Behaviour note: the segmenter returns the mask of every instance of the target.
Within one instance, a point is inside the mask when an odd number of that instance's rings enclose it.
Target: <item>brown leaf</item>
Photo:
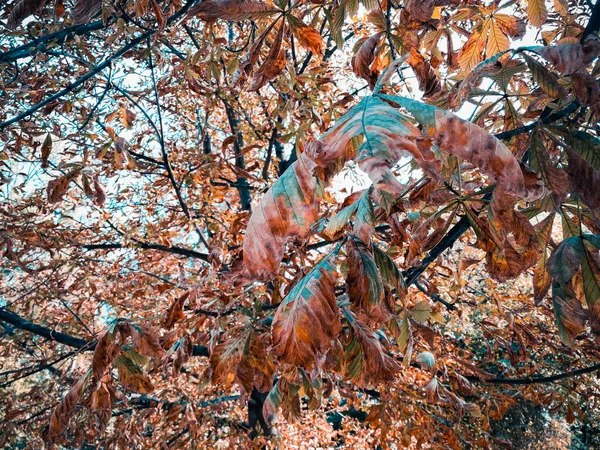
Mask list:
[[[565,146],[568,157],[568,166],[567,171],[571,184],[572,189],[581,199],[596,215],[600,213],[600,171],[595,169],[575,151],[570,148],[570,146]]]
[[[274,316],[272,325],[273,351],[280,361],[301,366],[310,370],[314,365],[318,357],[325,354],[341,329],[339,314],[334,291],[335,283],[333,276],[334,268],[326,257],[310,271],[290,292],[278,308]]]
[[[308,231],[313,222],[318,219],[318,202],[321,196],[317,190],[318,182],[314,175],[317,164],[307,155],[308,150],[302,153],[299,157],[271,187],[263,197],[249,220],[243,245],[244,269],[244,275],[250,279],[268,281],[278,274],[285,244],[291,237],[303,237]]]
[[[304,24],[301,20],[292,15],[288,15],[288,22],[290,25],[291,30],[298,41],[303,47],[317,55],[322,55],[323,49],[323,41],[319,31],[312,26]]]
[[[101,12],[102,6],[102,0],[75,0],[75,4],[72,13],[73,18],[75,25],[79,25],[87,23],[95,16]]]
[[[360,310],[367,313],[376,305],[380,302],[383,297],[383,285],[372,253],[364,243],[357,239],[350,237],[347,241],[346,247],[348,256],[347,260],[349,268],[346,280],[348,296],[354,305]]]
[[[153,330],[143,327],[139,327],[135,325],[130,325],[130,332],[135,349],[139,354],[150,357],[164,357],[165,351],[160,344],[159,339],[159,335]]]
[[[77,405],[82,396],[84,390],[88,382],[90,373],[88,372],[79,379],[61,401],[54,409],[50,419],[49,426],[44,437],[45,440],[52,443],[59,440],[70,419],[75,411]]]
[[[555,66],[557,70],[566,75],[585,71],[585,68],[595,59],[600,55],[600,40],[597,36],[589,35],[583,44],[564,44],[553,46],[542,46],[531,47],[531,50],[538,54]]]
[[[119,355],[120,349],[116,342],[116,330],[112,327],[105,331],[98,341],[94,350],[92,361],[92,372],[94,379],[98,380],[102,379],[112,363],[117,357]]]
[[[143,394],[150,394],[154,389],[154,387],[148,376],[130,359],[122,355],[116,359],[115,364],[117,368],[119,381],[125,388]]]
[[[358,346],[350,345],[351,350],[347,356],[349,374],[354,383],[360,386],[366,386],[369,380],[377,382],[393,381],[396,373],[400,372],[401,367],[392,357],[388,355],[386,350],[371,329],[357,319],[349,320],[353,333],[353,338],[357,340]]]
[[[150,4],[155,15],[158,27],[158,31],[159,33],[163,31],[166,27],[167,23],[167,21],[159,5],[156,0],[150,0]]]
[[[281,25],[270,49],[269,53],[263,63],[254,74],[248,91],[251,92],[256,91],[281,74],[285,68],[286,62],[285,50],[282,47],[282,43],[285,32],[285,22],[282,21]]]
[[[373,87],[379,76],[379,74],[371,70],[371,66],[375,58],[375,51],[382,37],[383,33],[379,32],[364,41],[357,52],[353,57],[351,61],[352,68],[354,73],[368,82],[371,87]]]
[[[81,167],[77,167],[67,174],[49,182],[47,188],[48,203],[57,203],[61,201],[66,193],[71,182],[81,171]]]
[[[42,168],[46,168],[49,166],[48,161],[52,148],[52,139],[50,133],[47,133],[46,137],[42,145],[41,150],[41,166]]]
[[[20,0],[12,9],[8,18],[6,27],[10,29],[15,29],[22,21],[31,15],[39,11],[45,4],[47,0]]]
[[[213,21],[219,19],[234,21],[253,20],[259,19],[270,15],[278,11],[275,7],[267,3],[256,0],[216,0],[212,1],[203,1],[198,5],[191,8],[188,13],[188,17],[196,16],[205,21]]]
[[[183,309],[185,301],[190,295],[189,291],[181,296],[172,303],[167,312],[164,323],[164,328],[172,328],[176,322],[185,318],[185,313],[184,315]]]
[[[544,255],[538,262],[535,267],[533,276],[534,298],[535,304],[538,305],[542,302],[549,290],[552,283],[552,279],[548,273],[546,269],[546,260],[547,258],[545,250]]]
[[[441,83],[435,72],[431,66],[415,48],[411,49],[410,56],[407,60],[407,62],[411,67],[415,73],[421,91],[423,91],[423,97],[426,98],[433,96],[441,91]]]

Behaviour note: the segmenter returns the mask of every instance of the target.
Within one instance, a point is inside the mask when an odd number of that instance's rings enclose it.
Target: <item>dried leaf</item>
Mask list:
[[[314,365],[318,357],[325,354],[341,329],[339,314],[334,292],[335,282],[333,276],[334,268],[329,259],[333,256],[328,256],[313,268],[289,293],[278,308],[273,319],[272,327],[273,345],[273,351],[280,361],[300,366],[310,370]]]
[[[31,15],[41,10],[41,9],[45,4],[47,0],[19,0],[12,9],[8,18],[6,27],[10,29],[15,29],[25,19]]]
[[[102,0],[75,0],[74,7],[72,11],[73,20],[75,25],[79,25],[87,23],[94,17],[100,13],[102,8]]]
[[[86,374],[79,378],[79,379],[56,407],[55,407],[51,416],[48,429],[44,437],[45,440],[51,443],[59,440],[70,419],[75,411],[77,405],[80,400],[90,377],[90,374],[89,370]]]
[[[118,374],[119,382],[127,389],[143,394],[150,394],[154,389],[154,387],[148,376],[130,359],[122,355],[116,359],[115,364],[118,370]]]
[[[317,55],[322,55],[323,49],[323,40],[317,29],[312,26],[304,24],[301,20],[292,15],[288,15],[287,17],[291,30],[296,38],[297,38],[299,43],[306,49]]]
[[[196,16],[205,21],[213,21],[219,19],[234,21],[254,20],[266,17],[279,11],[275,7],[267,3],[256,0],[215,0],[211,1],[204,1],[190,9],[188,13],[188,17]]]
[[[359,309],[367,313],[376,305],[380,302],[383,297],[383,287],[374,258],[371,252],[363,242],[350,236],[346,244],[348,257],[347,261],[349,266],[348,273],[346,280],[348,296],[353,304]]]

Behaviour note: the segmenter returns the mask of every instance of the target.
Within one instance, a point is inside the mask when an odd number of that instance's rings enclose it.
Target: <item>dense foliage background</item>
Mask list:
[[[12,448],[254,448],[600,448],[597,373],[600,369],[600,147],[598,123],[600,112],[600,5],[585,0],[360,0],[185,0],[8,0],[0,8],[0,371],[0,447]]]

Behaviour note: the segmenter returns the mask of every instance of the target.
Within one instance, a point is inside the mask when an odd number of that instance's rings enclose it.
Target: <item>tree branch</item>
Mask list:
[[[133,249],[137,248],[161,251],[174,254],[200,259],[208,262],[208,255],[206,254],[197,252],[193,250],[179,247],[170,247],[159,244],[150,244],[135,240],[135,245],[128,246],[121,243],[119,243],[84,244],[79,246],[87,250],[106,249]]]
[[[96,344],[96,340],[90,341],[72,336],[64,333],[58,332],[46,327],[32,323],[24,319],[15,313],[5,308],[0,308],[0,321],[11,324],[14,327],[62,344],[85,351],[94,351]],[[192,356],[209,356],[209,352],[207,347],[200,345],[193,345]]]

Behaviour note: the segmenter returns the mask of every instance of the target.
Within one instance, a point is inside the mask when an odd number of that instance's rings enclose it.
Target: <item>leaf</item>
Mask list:
[[[409,0],[406,6],[406,10],[412,17],[418,21],[423,22],[429,21],[432,17],[434,9],[436,2],[435,0]]]
[[[321,36],[318,31],[312,26],[307,25],[299,19],[289,13],[286,17],[287,17],[291,29],[294,35],[298,40],[299,43],[306,49],[317,55],[322,55],[323,49],[323,41]]]
[[[353,230],[353,234],[359,238],[363,242],[370,242],[375,229],[376,219],[374,210],[369,195],[368,191],[357,201],[357,210]]]
[[[567,174],[563,169],[555,167],[550,158],[538,133],[534,132],[531,136],[529,149],[530,153],[530,164],[532,169],[540,174],[541,178],[544,183],[555,195],[555,203],[559,205],[564,201],[569,191],[569,182]]]
[[[69,173],[49,182],[47,188],[48,203],[57,203],[61,201],[66,193],[71,182],[81,171],[81,167],[77,167],[72,169]]]
[[[122,355],[116,359],[115,364],[117,368],[119,382],[126,388],[132,391],[143,394],[149,394],[155,389],[149,378],[132,360]]]
[[[352,58],[351,63],[352,69],[355,75],[364,79],[368,82],[370,87],[373,88],[379,76],[379,72],[371,70],[371,66],[375,58],[375,51],[381,40],[383,33],[379,32],[365,40]]]
[[[473,163],[480,171],[494,179],[499,184],[493,196],[500,196],[506,194],[513,195],[531,201],[538,199],[542,195],[543,191],[526,186],[524,176],[519,163],[515,157],[503,143],[478,126],[462,119],[450,112],[437,107],[401,97],[381,94],[381,97],[389,100],[407,109],[424,128],[426,132],[432,139],[433,143],[443,151]]]
[[[94,17],[100,13],[102,8],[102,0],[76,0],[72,11],[73,20],[75,25],[81,25],[87,23]]]
[[[213,21],[219,19],[234,21],[254,20],[266,17],[279,11],[278,9],[267,3],[257,0],[214,0],[212,1],[204,1],[190,9],[188,13],[188,17],[198,16],[201,20],[208,21]]]
[[[373,249],[374,259],[381,275],[382,280],[385,282],[389,289],[395,289],[399,292],[402,292],[406,290],[406,286],[405,281],[397,266],[388,254],[379,248],[377,245],[373,244]]]
[[[580,197],[582,201],[586,204],[595,215],[600,214],[600,170],[594,169],[591,165],[569,146],[565,148],[568,158],[568,163],[567,172],[570,180],[572,191]]]
[[[282,47],[282,43],[285,32],[285,22],[282,21],[281,25],[275,38],[271,46],[271,48],[266,58],[263,63],[254,74],[248,90],[250,92],[256,91],[272,80],[279,76],[284,70],[286,63],[285,51]]]
[[[383,287],[374,258],[371,252],[363,242],[351,236],[347,241],[346,245],[348,257],[347,260],[349,268],[346,280],[348,295],[351,301],[358,309],[368,313],[371,308],[379,303],[383,297]]]
[[[47,0],[20,0],[13,7],[8,18],[6,27],[9,29],[15,29],[25,19],[31,15],[39,11],[45,4]]]
[[[426,368],[431,369],[435,366],[435,358],[432,353],[425,351],[419,354],[415,359],[415,361],[421,364],[426,367]]]
[[[410,57],[406,60],[415,73],[421,91],[423,91],[423,97],[426,98],[431,97],[442,91],[440,80],[431,66],[416,49],[412,48],[410,53]]]
[[[130,332],[136,351],[142,355],[150,357],[164,357],[165,351],[160,344],[159,335],[153,330],[143,327],[139,327],[136,325],[130,325]]]
[[[41,150],[41,166],[42,168],[46,168],[49,166],[48,161],[52,148],[52,139],[50,133],[47,133],[46,137],[42,145]]]
[[[82,396],[90,377],[90,370],[86,374],[81,377],[77,381],[54,409],[50,418],[49,425],[44,438],[47,441],[51,443],[59,440],[70,419],[75,411],[76,407]]]
[[[587,248],[584,247],[584,257],[581,261],[583,288],[587,305],[589,310],[598,310],[597,306],[600,305],[600,265],[597,252],[593,253]]]
[[[244,266],[244,276],[253,280],[269,281],[278,274],[284,246],[288,239],[292,237],[304,237],[318,217],[318,203],[322,196],[318,186],[318,181],[314,175],[317,165],[306,152],[299,155],[298,159],[271,187],[254,210],[248,224],[243,244]]]
[[[224,384],[228,389],[234,381],[237,381],[247,394],[251,393],[253,387],[254,373],[244,356],[248,354],[250,343],[253,335],[248,331],[225,342],[218,345],[211,351],[210,362],[212,373],[212,382],[216,384]]]
[[[463,45],[458,54],[458,61],[460,66],[463,71],[469,71],[478,65],[483,59],[483,53],[486,43],[486,38],[487,30],[484,30],[481,22],[473,31],[464,45]]]
[[[545,297],[549,290],[552,283],[552,279],[546,269],[547,255],[546,251],[544,251],[543,256],[538,262],[535,267],[533,276],[534,298],[535,304],[539,305]]]
[[[562,286],[557,282],[553,282],[552,287],[552,296],[555,318],[561,340],[564,344],[569,346],[573,344],[575,337],[582,333],[584,328],[586,317],[585,311],[572,288],[571,283]]]
[[[565,75],[568,75],[582,71],[593,61],[597,58],[600,53],[600,38],[590,35],[582,45],[578,43],[570,44],[564,44],[552,46],[537,46],[525,47],[519,50],[524,50],[533,51],[555,66],[558,71]],[[535,0],[539,2],[544,0]]]
[[[489,58],[493,56],[510,48],[510,43],[507,37],[503,32],[501,28],[498,24],[496,20],[488,19],[489,34],[487,38],[486,49],[486,58]]]
[[[578,236],[572,236],[562,241],[556,249],[551,253],[546,266],[548,272],[559,287],[564,287],[573,277],[579,268],[581,260],[585,257],[582,239]]]
[[[159,5],[156,0],[150,0],[150,4],[152,8],[154,14],[156,18],[159,33],[163,31],[166,27],[167,21]],[[126,117],[128,124],[132,123]],[[128,129],[127,125],[124,126]]]
[[[572,150],[578,153],[580,157],[584,159],[593,169],[600,170],[600,140],[594,136],[583,131],[560,127],[553,127],[552,130],[558,132],[565,140]]]
[[[542,90],[548,94],[552,98],[562,98],[566,96],[566,93],[564,89],[558,82],[558,78],[538,61],[531,57],[525,54],[522,55],[531,73],[534,80]]]
[[[400,371],[401,369],[397,362],[389,356],[377,337],[371,329],[354,317],[350,316],[348,318],[352,331],[352,339],[345,350],[345,358],[349,377],[357,385],[363,387],[367,385],[370,380],[376,382],[393,381],[396,373]]]
[[[548,12],[545,4],[545,0],[527,0],[528,7],[527,10],[527,15],[530,22],[535,27],[539,28],[546,23],[548,16]]]
[[[335,269],[330,261],[334,254],[325,258],[310,271],[289,293],[278,308],[274,316],[272,325],[273,351],[280,361],[295,365],[301,366],[309,370],[313,367],[317,358],[327,352],[341,329],[338,308],[335,297],[335,280],[333,276]]]
[[[334,216],[330,218],[324,230],[324,234],[332,238],[338,234],[345,226],[349,221],[351,217],[357,209],[358,205],[358,202],[355,202],[348,206],[347,206],[341,210]]]
[[[107,329],[97,342],[92,359],[92,373],[96,381],[102,379],[109,369],[114,360],[119,356],[120,348],[116,341],[116,328],[114,323]]]
[[[425,323],[429,318],[431,316],[432,310],[430,306],[429,301],[423,300],[418,302],[415,306],[409,309],[409,313],[412,319],[419,323]]]

